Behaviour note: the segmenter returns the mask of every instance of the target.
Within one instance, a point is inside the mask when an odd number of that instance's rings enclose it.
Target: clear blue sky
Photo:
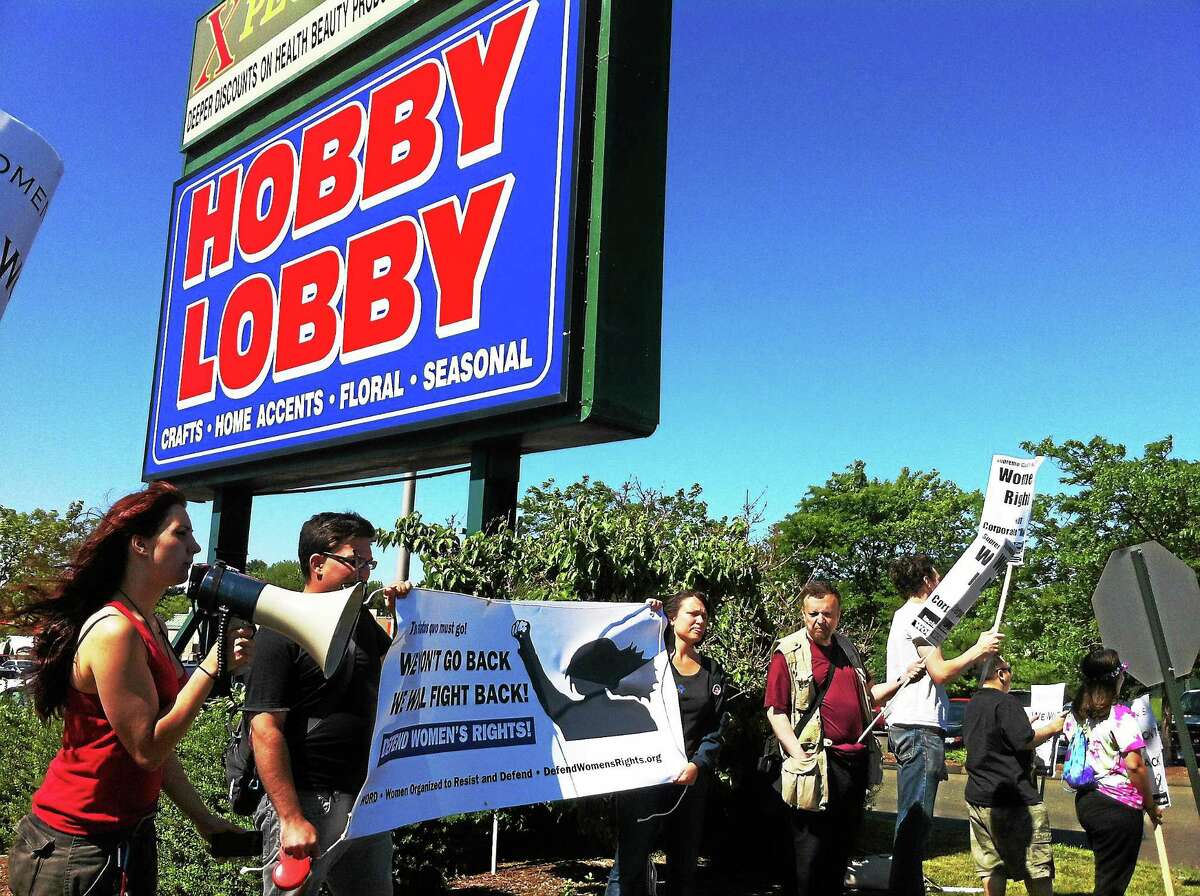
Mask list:
[[[616,484],[630,476],[669,490],[699,481],[716,513],[736,513],[745,494],[766,494],[768,522],[788,512],[807,487],[861,457],[874,475],[893,476],[900,467],[936,468],[968,489],[982,486],[992,452],[1017,452],[1021,439],[1111,437],[1138,451],[1146,441],[1173,432],[1181,456],[1200,457],[1196,343],[1200,322],[1200,64],[1194,45],[1200,8],[1189,2],[775,2],[675,0],[665,258],[662,423],[651,439],[526,457],[522,483],[593,476]],[[138,486],[160,298],[171,190],[183,164],[178,148],[192,24],[208,3],[7,1],[0,37],[0,107],[41,132],[65,159],[66,172],[0,329],[0,379],[8,400],[0,432],[0,503],[22,509],[63,506],[76,496],[98,506]],[[299,523],[317,510],[355,508],[382,524],[399,512],[400,486],[256,500],[250,554],[270,560],[292,557]],[[462,475],[420,484],[417,505],[429,519],[466,514],[467,481]],[[208,506],[192,508],[199,530],[207,532]]]

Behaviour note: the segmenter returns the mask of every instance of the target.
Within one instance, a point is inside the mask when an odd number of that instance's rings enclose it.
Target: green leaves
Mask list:
[[[1090,599],[1110,553],[1118,548],[1154,539],[1196,569],[1200,569],[1200,463],[1172,457],[1173,439],[1169,436],[1146,445],[1142,457],[1129,457],[1126,448],[1097,435],[1087,442],[1068,440],[1057,444],[1052,438],[1022,444],[1023,449],[1045,455],[1057,462],[1066,491],[1037,500],[1032,530],[1034,545],[1018,582],[1027,590],[1006,616],[1011,622],[1010,639],[1021,643],[1033,665],[1055,670],[1056,680],[1073,677],[1074,667],[1086,646],[1099,640]]]
[[[394,531],[378,533],[381,545],[404,544],[421,557],[428,587],[496,597],[547,600],[637,601],[685,587],[701,588],[716,597],[753,589],[760,572],[745,520],[711,519],[699,486],[669,494],[627,483],[619,490],[586,478],[561,489],[551,480],[529,489],[521,503],[518,527],[460,537],[451,526],[426,523],[417,515],[397,521]]]
[[[304,584],[303,574],[298,560],[284,560],[269,564],[261,560],[249,560],[245,573],[273,585],[293,591],[302,591]]]
[[[17,593],[21,585],[49,581],[66,564],[84,537],[90,532],[95,521],[91,515],[85,513],[83,501],[74,501],[63,511],[36,509],[26,513],[0,505],[0,594],[7,600],[19,600]]]

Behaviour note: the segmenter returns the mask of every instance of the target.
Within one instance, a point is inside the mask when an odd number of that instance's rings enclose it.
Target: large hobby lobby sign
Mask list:
[[[577,86],[578,0],[529,0],[492,4],[206,170],[176,185],[145,464],[146,477],[169,475],[479,414],[563,400],[565,387],[564,330]]]

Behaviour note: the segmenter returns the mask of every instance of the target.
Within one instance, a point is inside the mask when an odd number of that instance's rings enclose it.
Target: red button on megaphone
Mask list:
[[[312,858],[307,856],[298,859],[285,854],[281,850],[275,867],[272,872],[272,877],[276,886],[282,890],[293,890],[299,888],[307,879],[311,871]]]

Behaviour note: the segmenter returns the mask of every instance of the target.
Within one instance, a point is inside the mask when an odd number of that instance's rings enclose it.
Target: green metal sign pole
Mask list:
[[[469,533],[485,531],[498,525],[515,526],[521,454],[519,444],[511,442],[476,446],[472,451],[467,520],[467,529]]]
[[[1170,707],[1182,756],[1188,770],[1192,793],[1200,814],[1200,773],[1190,735],[1185,722],[1176,670],[1172,666],[1161,621],[1154,596],[1144,556],[1141,550],[1136,548],[1131,551],[1131,557],[1163,678],[1164,695]]]

